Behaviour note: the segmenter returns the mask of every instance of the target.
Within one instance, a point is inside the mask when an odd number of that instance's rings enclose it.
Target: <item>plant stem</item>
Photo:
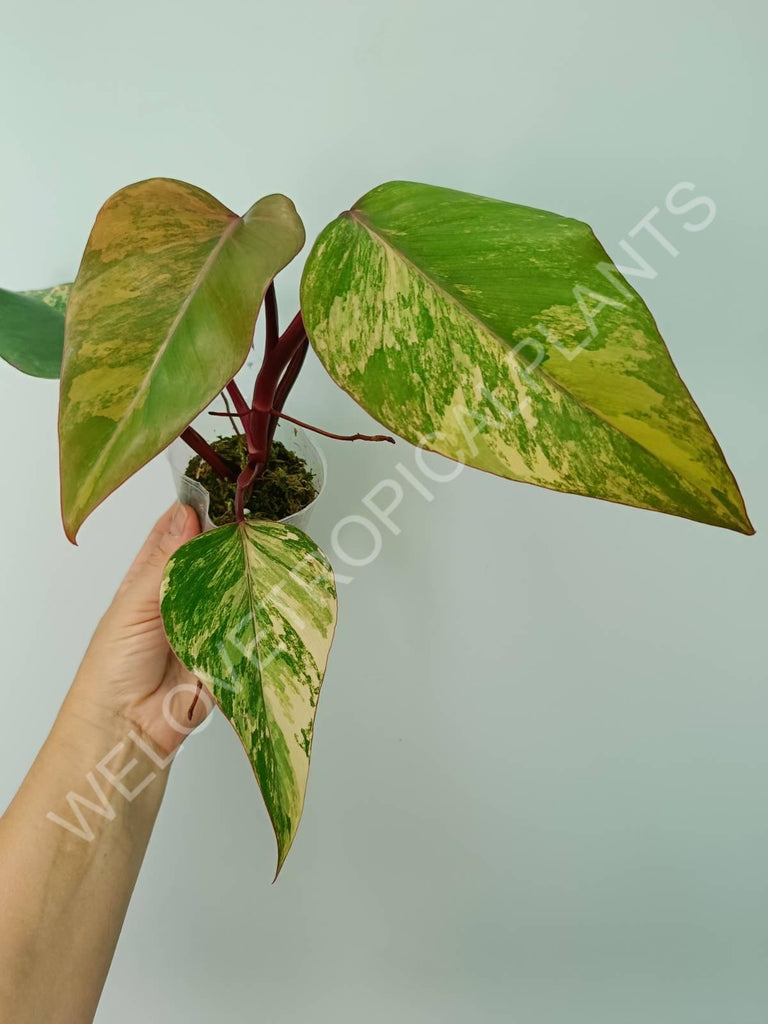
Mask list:
[[[245,500],[254,482],[265,470],[269,457],[274,431],[276,404],[281,405],[294,381],[303,360],[298,354],[308,342],[301,311],[295,316],[282,335],[278,336],[277,306],[274,288],[270,285],[265,296],[265,309],[267,318],[265,350],[262,364],[255,382],[250,410],[233,381],[227,389],[233,400],[237,415],[242,421],[248,445],[248,464],[238,477],[235,504],[236,521],[243,523]]]
[[[266,467],[266,461],[260,462],[253,462],[249,459],[249,464],[240,474],[237,479],[237,487],[235,501],[235,515],[237,523],[241,523],[245,521],[244,507],[246,496],[250,491],[256,479],[263,474]]]
[[[327,431],[298,419],[276,409],[272,409],[269,414],[276,419],[284,419],[300,427],[332,439],[348,441],[363,440],[374,442],[382,442],[395,443],[395,438],[389,435],[370,435],[359,433],[352,435],[342,435]],[[223,417],[229,414],[218,411],[209,411],[209,415],[216,417]]]
[[[235,517],[237,523],[242,523],[245,519],[244,511],[245,489],[241,484],[239,478],[238,480],[235,501]]]
[[[303,341],[307,336],[301,311],[299,311],[288,326],[280,339],[276,348],[283,360],[281,369],[285,367],[296,349]]]
[[[189,426],[180,436],[196,453],[203,460],[210,465],[213,470],[223,478],[235,482],[238,477],[238,471],[223,459],[217,453],[193,427]]]
[[[188,720],[191,722],[195,708],[198,702],[199,697],[202,690],[203,684],[198,680],[197,684],[197,688],[191,704],[188,710]]]
[[[250,410],[247,402],[233,379],[226,385],[226,390],[231,398],[236,411],[242,422],[246,438],[249,453],[252,453],[253,445],[249,425],[249,418]]]
[[[369,435],[358,433],[351,435],[342,435],[326,431],[297,419],[283,412],[272,410],[272,415],[286,420],[298,426],[332,439],[347,441],[362,440],[374,442],[386,442],[394,444],[395,440],[392,436],[386,435]]]
[[[279,326],[278,309],[274,282],[271,282],[265,294],[264,303],[266,321],[265,332],[265,353],[271,352],[277,344],[279,339]]]
[[[226,410],[226,414],[230,420],[235,434],[241,444],[245,447],[247,443],[238,425],[236,416],[234,415],[225,391],[221,393],[221,394]]]
[[[391,444],[395,443],[394,437],[389,434],[335,434],[328,430],[324,430],[320,427],[315,427],[310,423],[306,423],[302,420],[297,420],[295,416],[291,416],[277,409],[269,409],[269,415],[275,420],[286,420],[290,423],[295,423],[297,427],[302,427],[306,430],[310,430],[316,434],[321,434],[325,437],[331,437],[337,441],[387,441]],[[212,416],[228,416],[234,426],[234,418],[230,413],[221,413],[216,410],[211,410],[207,415]],[[238,428],[234,427],[234,432],[238,433]]]
[[[273,406],[277,390],[284,372],[307,338],[300,311],[289,325],[272,350],[265,353],[264,360],[255,383],[251,415],[249,423],[249,434],[254,449],[249,449],[255,461],[267,462],[270,446],[270,429]]]
[[[296,315],[282,336],[279,335],[278,311],[274,284],[270,283],[265,295],[266,334],[264,358],[255,382],[252,407],[248,405],[234,379],[227,384],[222,396],[226,409],[225,413],[212,412],[211,415],[227,415],[238,438],[243,440],[236,426],[236,417],[241,421],[248,452],[247,467],[240,473],[222,459],[196,430],[189,426],[181,436],[221,477],[236,482],[235,514],[238,522],[244,522],[245,497],[256,479],[265,471],[277,418],[300,369],[308,346],[308,341],[301,313]],[[234,406],[234,415],[227,399],[228,394]]]
[[[306,334],[301,313],[299,312],[270,352],[265,353],[264,361],[255,382],[252,407],[254,413],[268,413],[272,407],[275,393],[282,375],[296,351],[306,339]]]
[[[309,346],[309,342],[306,337],[292,357],[276,389],[272,407],[268,438],[271,445],[278,420],[278,413],[282,412],[285,403],[303,365]]]

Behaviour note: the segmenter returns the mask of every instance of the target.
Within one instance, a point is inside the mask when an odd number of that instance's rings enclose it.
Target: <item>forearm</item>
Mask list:
[[[0,822],[0,1017],[21,1024],[54,1021],[58,1024],[80,1024],[92,1020],[167,782],[167,764],[148,740],[119,715],[95,716],[70,694],[46,742],[17,795]]]

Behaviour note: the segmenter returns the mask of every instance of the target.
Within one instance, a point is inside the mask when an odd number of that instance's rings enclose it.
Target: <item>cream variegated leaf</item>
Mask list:
[[[256,521],[220,527],[191,540],[174,555],[166,568],[161,596],[161,610],[168,638],[177,656],[208,689],[237,732],[251,762],[278,840],[278,873],[298,829],[305,796],[316,708],[336,621],[336,594],[333,572],[323,552],[302,532],[283,523]]]
[[[68,297],[72,286],[67,283],[50,288],[21,292],[11,292],[0,288],[0,356],[21,371],[33,376],[51,379],[58,378],[60,373],[64,340],[65,315]]]
[[[679,376],[652,317],[639,295],[628,285],[586,224],[547,212],[426,185],[394,181],[371,191],[323,231],[309,256],[302,282],[302,311],[311,342],[332,377],[376,419],[411,442],[507,478],[672,514],[746,533],[754,533],[737,486],[717,442]]]
[[[88,514],[124,481],[172,442],[238,372],[250,350],[256,317],[269,282],[303,247],[304,228],[290,200],[278,194],[259,200],[243,217],[235,214],[202,189],[182,182],[159,178],[131,185],[109,198],[94,224],[68,304],[61,383],[60,428],[62,507],[66,533],[72,541]]]

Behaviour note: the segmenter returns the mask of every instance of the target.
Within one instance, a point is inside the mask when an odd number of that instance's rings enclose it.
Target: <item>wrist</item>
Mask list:
[[[73,687],[62,706],[46,745],[48,756],[54,758],[62,785],[62,808],[67,804],[67,789],[88,794],[90,800],[100,801],[99,792],[103,793],[108,805],[117,811],[119,805],[133,816],[143,817],[148,814],[153,819],[164,793],[172,757],[164,756],[138,726],[124,718],[119,712],[103,708],[85,699]],[[110,811],[106,816],[105,823],[114,817]],[[103,824],[96,818],[97,826]]]
[[[60,709],[51,737],[70,762],[75,761],[80,769],[91,771],[111,755],[116,766],[121,767],[121,752],[133,749],[135,757],[154,770],[160,769],[164,775],[172,760],[167,751],[161,749],[144,730],[113,702],[103,700],[101,694],[93,691],[78,675],[75,680]]]
[[[62,704],[57,720],[57,724],[62,724],[66,730],[76,732],[81,741],[101,743],[116,742],[125,737],[131,726],[123,717],[115,705],[102,699],[100,695],[81,683],[78,676],[73,683]]]

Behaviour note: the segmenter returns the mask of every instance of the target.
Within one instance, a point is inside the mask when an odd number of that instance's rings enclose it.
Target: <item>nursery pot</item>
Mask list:
[[[323,491],[325,485],[326,467],[324,456],[305,430],[282,419],[276,427],[274,439],[303,459],[313,476],[317,492],[315,498],[306,506],[280,521],[306,531],[312,511]],[[194,456],[192,449],[179,438],[169,448],[167,452],[179,501],[192,507],[196,511],[203,532],[216,528],[209,517],[210,495],[206,488],[198,481],[186,475],[186,467]]]

